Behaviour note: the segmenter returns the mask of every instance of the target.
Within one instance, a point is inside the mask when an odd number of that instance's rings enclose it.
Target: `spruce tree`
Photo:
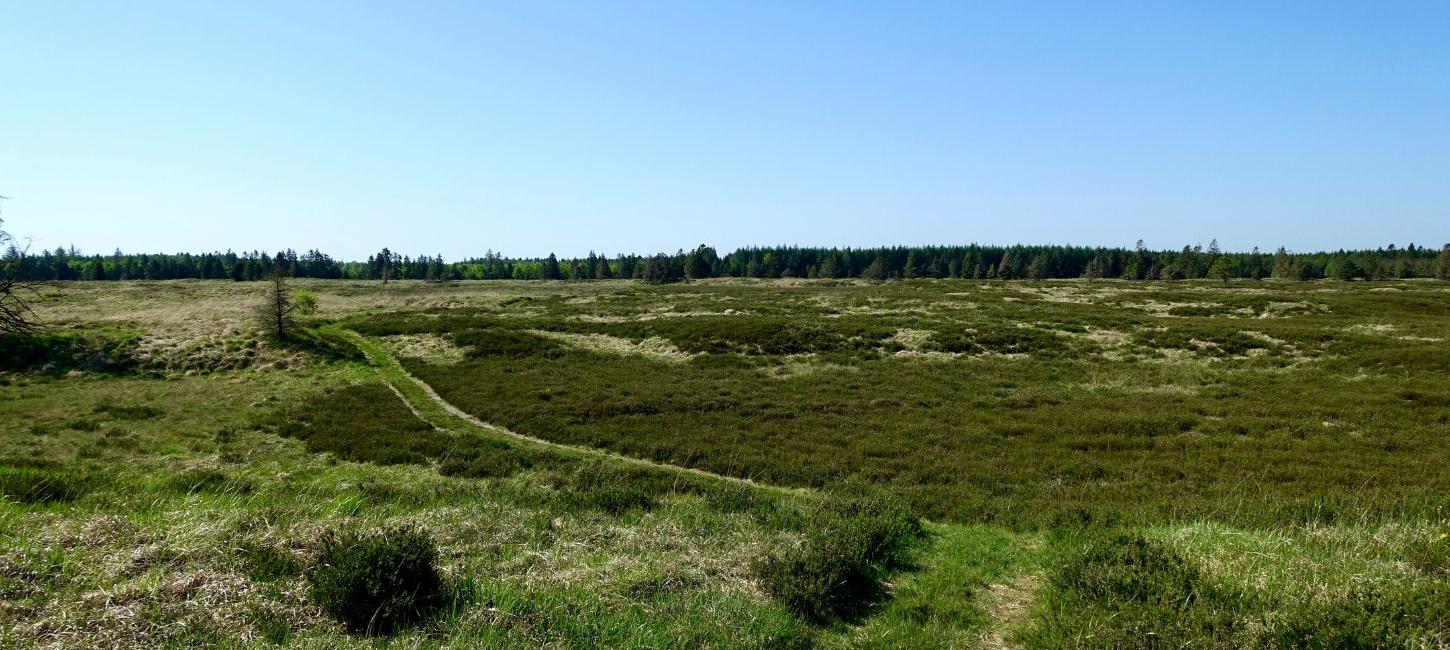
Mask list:
[[[997,269],[997,278],[1004,280],[1015,279],[1015,262],[1012,251],[1005,252]]]
[[[1263,257],[1258,247],[1256,245],[1252,250],[1248,259],[1248,274],[1251,279],[1256,280],[1260,280],[1264,277],[1263,262]]]
[[[311,313],[316,307],[316,299],[307,293],[294,294],[289,284],[283,267],[279,265],[273,268],[269,285],[262,303],[258,305],[257,312],[258,323],[267,334],[278,340],[289,340],[295,327],[295,315]]]
[[[827,279],[839,277],[836,259],[836,255],[832,253],[825,256],[822,260],[817,273],[818,277]]]
[[[1294,277],[1294,260],[1283,246],[1277,249],[1273,259],[1272,277],[1279,279],[1289,279]]]
[[[1036,280],[1042,280],[1047,278],[1048,274],[1048,261],[1046,255],[1040,254],[1034,257],[1027,270],[1027,275],[1029,279]]]
[[[874,260],[862,271],[861,278],[873,281],[884,281],[888,276],[884,254],[878,253]]]

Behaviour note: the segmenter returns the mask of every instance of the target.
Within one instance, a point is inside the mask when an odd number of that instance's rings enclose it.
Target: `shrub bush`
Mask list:
[[[1443,647],[1450,638],[1450,586],[1442,581],[1426,582],[1418,587],[1383,590],[1358,589],[1348,597],[1333,604],[1299,607],[1266,641],[1265,646],[1282,647],[1334,648],[1382,648]]]
[[[1159,543],[1137,536],[1121,535],[1091,544],[1081,555],[1070,560],[1054,577],[1056,587],[1073,592],[1084,598],[1109,605],[1126,602],[1179,607],[1190,605],[1198,596],[1199,571],[1175,552]]]
[[[303,566],[298,560],[284,550],[271,545],[255,541],[245,541],[237,546],[236,551],[243,563],[249,576],[254,580],[267,581],[299,575],[303,572]]]
[[[444,584],[436,565],[438,553],[432,538],[419,528],[398,527],[370,533],[332,531],[324,535],[316,563],[306,573],[312,599],[321,609],[342,622],[351,632],[373,635],[386,635],[424,620],[443,604]]]
[[[469,329],[455,332],[450,336],[457,345],[468,348],[467,356],[475,358],[489,356],[520,357],[548,357],[558,355],[563,348],[555,341],[526,332],[496,328],[487,329]]]
[[[804,521],[805,537],[802,543],[766,556],[755,567],[757,577],[765,590],[799,616],[821,623],[859,615],[881,596],[884,573],[904,564],[906,551],[923,534],[918,518],[893,500],[877,496],[855,499],[830,498]]]

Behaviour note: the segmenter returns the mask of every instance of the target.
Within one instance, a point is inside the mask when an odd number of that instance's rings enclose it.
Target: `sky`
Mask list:
[[[85,253],[316,249],[357,260],[380,248],[459,259],[495,250],[511,256],[670,251],[706,243],[725,251],[738,246],[1064,243],[1175,248],[1216,238],[1225,249],[1320,250],[1450,242],[1450,2],[795,2],[212,2],[0,2],[0,189],[5,229],[45,248],[74,245]]]

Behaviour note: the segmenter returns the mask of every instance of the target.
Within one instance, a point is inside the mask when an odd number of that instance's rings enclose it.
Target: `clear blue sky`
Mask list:
[[[354,260],[380,247],[459,258],[492,249],[519,256],[669,250],[706,242],[723,249],[749,244],[1073,243],[1175,247],[1216,238],[1226,247],[1339,248],[1450,241],[1450,2],[985,3],[981,2],[485,2],[0,2],[0,186],[7,229],[48,248],[73,243],[87,252],[311,248]]]

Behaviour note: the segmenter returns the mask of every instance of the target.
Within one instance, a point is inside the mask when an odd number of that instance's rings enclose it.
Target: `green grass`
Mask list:
[[[1450,295],[1440,283],[1021,283],[913,282],[884,284],[712,282],[654,288],[632,283],[306,283],[323,308],[303,344],[282,348],[255,337],[242,321],[253,293],[230,282],[79,284],[41,300],[38,311],[59,328],[49,339],[12,348],[0,375],[0,646],[66,643],[103,646],[520,647],[1437,647],[1449,645],[1450,481],[1441,467],[1450,450]],[[355,632],[311,603],[307,579],[325,553],[329,530],[367,533],[403,527],[429,535],[448,596],[423,619],[380,640]],[[905,527],[905,511],[926,513],[922,536]],[[389,334],[424,334],[422,347],[403,345]],[[891,507],[864,507],[874,493]],[[681,468],[755,480],[756,485]]]

